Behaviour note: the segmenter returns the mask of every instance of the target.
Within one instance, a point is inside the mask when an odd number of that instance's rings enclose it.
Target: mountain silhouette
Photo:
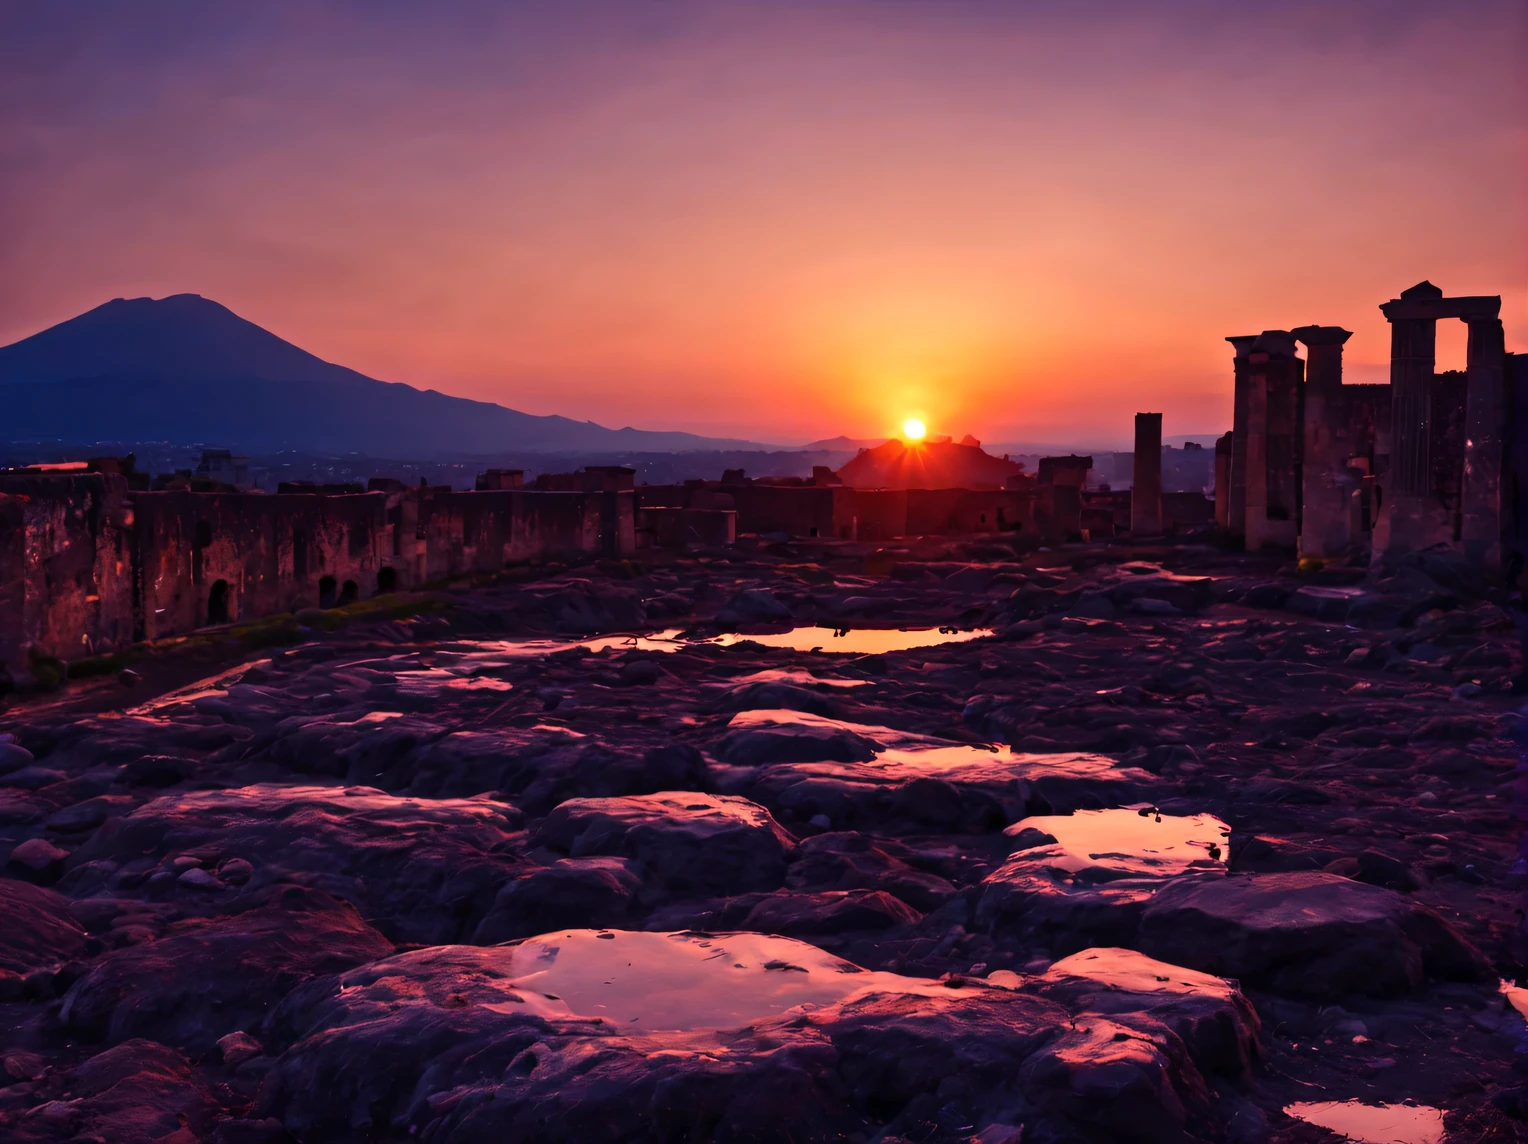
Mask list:
[[[421,458],[485,453],[769,448],[758,443],[675,432],[615,429],[558,416],[534,416],[501,406],[378,380],[316,357],[210,300],[192,293],[161,298],[117,299],[0,349],[0,379],[6,411],[0,432],[7,440],[117,441],[220,442],[248,448],[351,452]]]

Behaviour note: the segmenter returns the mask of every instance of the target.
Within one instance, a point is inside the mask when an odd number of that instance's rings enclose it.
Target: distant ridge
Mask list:
[[[611,428],[558,416],[535,416],[500,406],[382,381],[325,361],[198,294],[179,294],[160,299],[117,299],[0,349],[0,385],[7,386],[0,436],[8,440],[162,440],[180,445],[215,440],[247,448],[386,453],[407,456],[479,454],[515,450],[530,453],[589,450],[665,451],[778,448],[754,442],[683,433]]]
[[[1003,489],[1008,479],[1022,472],[1022,465],[985,453],[979,446],[945,440],[914,444],[892,439],[875,448],[859,453],[836,473],[844,484],[854,488]]]

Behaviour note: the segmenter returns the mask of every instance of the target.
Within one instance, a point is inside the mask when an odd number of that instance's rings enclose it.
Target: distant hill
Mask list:
[[[198,294],[181,294],[159,299],[117,299],[0,350],[0,386],[6,387],[0,433],[7,440],[220,442],[247,448],[380,453],[416,457],[499,452],[745,450],[769,449],[760,443],[674,432],[615,429],[558,416],[533,416],[497,405],[381,381],[318,358]]]
[[[815,441],[798,447],[800,451],[855,452],[861,449],[874,448],[884,444],[888,439],[883,437],[868,439],[853,439],[843,435],[832,438]]]
[[[853,488],[922,489],[962,488],[967,489],[1002,489],[1008,478],[1021,472],[1023,466],[987,454],[978,446],[945,441],[908,444],[894,438],[880,446],[860,453],[837,471],[838,478]]]

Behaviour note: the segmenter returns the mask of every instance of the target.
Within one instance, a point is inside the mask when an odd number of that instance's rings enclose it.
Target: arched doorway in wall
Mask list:
[[[218,579],[211,587],[207,603],[206,622],[210,625],[228,623],[230,619],[229,596],[230,592],[227,580]]]
[[[341,587],[338,598],[338,606],[343,606],[357,602],[359,598],[359,590],[357,582],[353,580],[346,580]]]
[[[319,607],[327,609],[336,606],[337,590],[337,585],[334,577],[326,575],[319,580]]]
[[[397,586],[397,577],[396,570],[390,566],[381,568],[378,573],[377,582],[377,594],[387,594],[395,591]]]

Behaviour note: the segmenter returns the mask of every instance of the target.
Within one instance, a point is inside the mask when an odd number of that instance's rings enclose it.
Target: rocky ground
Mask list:
[[[1524,717],[1510,691],[1517,641],[1500,599],[1444,553],[1385,569],[1303,571],[1203,547],[1078,546],[1027,554],[993,542],[886,547],[744,541],[734,550],[521,572],[448,594],[446,606],[412,619],[359,621],[264,654],[225,646],[217,674],[191,687],[173,656],[136,680],[13,698],[0,716],[0,1136],[21,1141],[883,1141],[1314,1141],[1341,1138],[1283,1109],[1326,1100],[1441,1111],[1448,1141],[1517,1140],[1527,1108],[1522,1020],[1500,986],[1524,972],[1513,786]],[[944,628],[928,646],[886,651],[863,629]],[[824,625],[799,650],[766,645],[790,625]]]

